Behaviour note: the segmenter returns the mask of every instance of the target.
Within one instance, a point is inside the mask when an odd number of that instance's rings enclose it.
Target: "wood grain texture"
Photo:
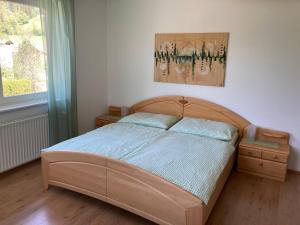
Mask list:
[[[118,106],[108,106],[108,115],[117,117],[121,117],[122,113],[122,108]]]
[[[117,203],[116,205],[131,211],[160,224],[169,224],[178,225],[185,224],[186,217],[185,212],[185,208],[171,198],[167,198],[164,194],[157,190],[153,189],[150,185],[132,177],[116,171],[109,170],[107,175],[108,177],[107,183],[108,189],[107,197],[112,200],[111,202],[112,204]]]
[[[234,112],[222,106],[202,99],[189,97],[179,96],[162,96],[145,100],[134,105],[130,109],[130,113],[139,112],[147,112],[160,113],[174,115],[181,117],[185,116],[189,117],[193,117],[206,119],[230,123],[238,128],[240,136],[242,136],[245,128],[251,124],[248,121],[240,116]]]
[[[286,181],[284,183],[247,174],[234,172],[229,179],[206,225],[298,225],[300,220],[300,216],[299,212],[300,208],[300,175],[288,174]]]
[[[44,192],[41,177],[40,163],[37,161],[22,167],[18,168],[0,176],[0,225],[7,225],[97,225],[154,225],[154,223],[107,203],[65,189],[52,187],[48,192]],[[242,173],[233,172],[230,176],[207,221],[206,225],[299,225],[300,217],[300,174],[288,173],[284,183]]]
[[[289,134],[284,132],[269,130],[270,129],[259,128],[258,133],[256,137],[263,141],[267,141],[271,143],[277,143],[279,147],[265,146],[253,143],[249,143],[245,138],[239,143],[238,154],[239,154],[238,161],[238,169],[240,172],[244,172],[268,178],[275,179],[280,181],[284,181],[286,175],[288,163],[289,151]]]
[[[121,117],[119,116],[104,115],[102,116],[98,116],[96,119],[95,124],[97,128],[100,127],[113,123],[114,123],[121,119]]]
[[[196,98],[188,97],[183,97],[186,102],[184,105],[184,111],[183,116],[194,117],[217,121],[219,121],[229,123],[235,126],[239,129],[239,133],[241,137],[242,136],[245,128],[250,124],[247,120],[243,118],[234,112],[224,107],[214,103],[204,100]]]
[[[239,171],[248,173],[265,177],[275,179],[280,181],[284,181],[285,179],[287,168],[287,164],[279,163],[255,158],[244,156],[239,155],[238,160],[238,169]]]
[[[72,152],[43,152],[42,159],[43,177],[49,180],[44,182],[44,187],[48,185],[58,186],[68,189],[108,202],[160,224],[185,225],[195,225],[204,224],[220,194],[233,166],[234,156],[232,156],[220,177],[213,193],[211,199],[207,205],[203,204],[200,199],[171,183],[144,170],[121,161],[89,154]]]
[[[262,158],[262,151],[259,149],[255,149],[247,147],[241,146],[239,148],[239,154],[252,157],[258,158]]]
[[[183,100],[183,96],[160,96],[162,97],[157,97],[148,99],[140,102],[134,105],[129,109],[130,113],[140,112],[144,112],[159,113],[164,114],[175,115],[179,117],[182,117],[183,113],[183,106],[181,102]]]
[[[190,193],[165,180],[139,168],[121,161],[85,153],[52,151],[42,153],[42,165],[44,177],[44,188],[47,189],[49,184],[62,187],[88,195],[121,207],[160,224],[185,225],[201,225],[205,223],[214,205],[217,200],[233,166],[233,157],[228,161],[227,165],[219,179],[209,202],[207,205]],[[190,116],[227,122],[236,126],[240,131],[240,136],[243,132],[244,128],[248,126],[249,122],[230,110],[218,105],[204,100],[180,96],[164,96],[145,100],[131,107],[130,112],[147,112],[168,114],[180,116]]]
[[[106,196],[106,167],[92,164],[77,162],[53,162],[55,163],[50,163],[48,171],[48,177],[49,183],[54,182],[52,181],[71,185],[80,188],[84,188],[89,185],[89,191],[96,193],[100,195]]]
[[[113,106],[108,106],[108,114],[101,115],[97,117],[96,116],[95,123],[96,128],[104,126],[109,124],[114,123],[121,119],[122,110],[121,107]]]
[[[271,152],[263,151],[262,154],[262,158],[267,160],[279,162],[286,163],[287,165],[288,159],[288,155],[286,154],[281,154],[277,152]]]
[[[42,168],[45,168],[45,162],[48,167],[43,169],[44,177],[48,177],[48,184],[65,188],[105,201],[123,208],[158,223],[163,224],[185,225],[189,221],[205,221],[210,211],[219,195],[232,167],[233,159],[229,161],[226,173],[223,173],[217,186],[217,191],[213,193],[212,199],[216,199],[205,206],[198,198],[169,182],[148,172],[134,166],[121,161],[95,155],[94,157],[90,154],[71,152],[42,152],[43,164]]]

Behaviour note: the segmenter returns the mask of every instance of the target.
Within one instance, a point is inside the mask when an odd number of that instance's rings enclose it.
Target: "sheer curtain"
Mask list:
[[[50,145],[57,143],[77,135],[77,110],[76,87],[75,61],[74,30],[74,4],[73,0],[39,0],[39,3],[41,10],[43,25],[45,29],[47,52],[47,64],[48,86],[49,123],[49,137]]]

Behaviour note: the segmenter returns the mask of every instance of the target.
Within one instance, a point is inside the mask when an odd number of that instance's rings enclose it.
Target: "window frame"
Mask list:
[[[1,107],[6,106],[4,107],[11,105],[17,105],[21,103],[23,105],[27,103],[30,104],[35,101],[38,102],[47,102],[48,94],[48,90],[44,92],[33,93],[11,96],[4,97],[2,78],[1,65],[0,63],[0,113],[1,111]],[[22,4],[35,7],[38,7],[38,3],[37,0],[7,0],[14,3]],[[46,76],[46,78],[46,83],[48,79]],[[46,70],[46,75],[47,77],[47,72]]]

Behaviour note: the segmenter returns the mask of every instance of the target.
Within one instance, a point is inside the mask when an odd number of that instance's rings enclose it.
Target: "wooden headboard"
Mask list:
[[[157,97],[145,100],[134,105],[130,109],[130,113],[139,112],[147,112],[167,114],[174,115],[182,117],[184,116],[200,118],[229,123],[237,127],[239,130],[240,137],[242,135],[244,130],[250,123],[245,119],[239,115],[224,107],[214,103],[204,100],[196,98],[180,96],[163,96],[161,97]]]
[[[214,103],[200,99],[188,97],[184,97],[185,102],[184,107],[184,111],[183,116],[192,117],[202,118],[210,120],[219,121],[229,123],[233,125],[239,129],[239,132],[240,136],[243,135],[243,132],[246,127],[250,125],[250,123],[245,119],[239,115],[232,111],[224,107]]]
[[[157,97],[148,99],[140,102],[134,105],[130,108],[130,113],[141,112],[148,112],[165,114],[174,115],[181,117],[183,116],[183,106],[181,102],[182,101],[184,97],[182,96],[163,96],[161,97]]]

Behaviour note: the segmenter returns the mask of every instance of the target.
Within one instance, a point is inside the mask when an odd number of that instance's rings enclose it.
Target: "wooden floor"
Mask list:
[[[3,225],[111,225],[149,225],[153,223],[135,215],[118,208],[89,197],[59,188],[51,187],[48,192],[43,192],[42,188],[40,168],[40,161],[37,162],[0,176],[0,224]],[[300,225],[300,175],[292,174],[288,174],[287,181],[283,183],[240,173],[233,172],[228,181],[206,225]]]

